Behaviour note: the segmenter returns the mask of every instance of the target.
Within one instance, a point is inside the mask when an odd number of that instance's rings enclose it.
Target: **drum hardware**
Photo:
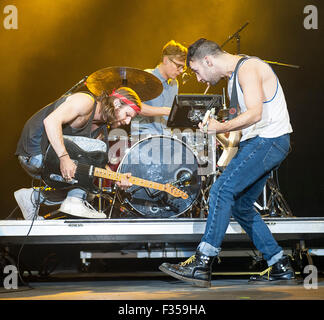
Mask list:
[[[85,85],[86,81],[88,77],[89,76],[86,76],[84,77],[77,83],[67,91],[64,95],[73,94],[71,93],[75,92]]]
[[[261,205],[257,202],[253,203],[255,207],[262,216],[267,217],[265,216],[272,217],[291,217],[293,216],[292,212],[289,207],[280,190],[278,180],[278,169],[271,171],[270,176],[268,179],[261,195],[261,201],[259,201]],[[270,191],[270,195],[268,195],[268,190]],[[275,180],[275,174],[276,178],[277,182]]]
[[[134,214],[124,206],[122,202],[116,202],[117,195],[115,191],[113,194],[111,190],[110,192],[101,194],[101,196],[106,202],[107,204],[106,212],[109,208],[109,213],[107,214],[107,218],[110,219],[112,218],[113,210],[113,209],[117,210],[119,214],[118,217],[121,215],[129,217],[134,217]]]

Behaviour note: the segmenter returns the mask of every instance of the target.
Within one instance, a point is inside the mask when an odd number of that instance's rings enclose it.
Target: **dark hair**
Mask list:
[[[208,40],[204,38],[201,38],[195,42],[191,45],[190,45],[188,49],[187,60],[186,62],[188,67],[190,67],[190,61],[191,61],[204,58],[207,55],[217,55],[224,52],[217,43],[214,42],[210,40]]]
[[[109,121],[113,121],[115,117],[115,113],[114,100],[117,99],[116,97],[109,95],[107,91],[103,91],[101,95],[97,97],[97,101],[101,102],[101,111],[105,118]],[[115,92],[120,94],[132,102],[136,105],[141,109],[141,101],[139,97],[135,91],[128,87],[121,87],[117,89],[116,88]],[[123,105],[127,105],[125,102],[121,101],[122,106]]]

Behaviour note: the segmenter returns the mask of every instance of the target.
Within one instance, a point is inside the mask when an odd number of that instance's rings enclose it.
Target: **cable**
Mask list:
[[[32,181],[32,185],[33,191],[31,194],[31,201],[35,207],[35,212],[29,229],[19,250],[17,258],[17,268],[19,277],[22,283],[26,286],[31,289],[35,289],[34,288],[24,281],[22,276],[20,272],[20,257],[23,249],[27,241],[29,235],[32,229],[35,220],[38,215],[40,207],[40,198],[41,190],[40,192],[41,186],[41,179],[39,185],[39,190],[38,194],[37,199],[35,199],[34,194],[35,192],[33,180]]]
[[[17,210],[19,206],[17,205],[11,212],[4,220],[10,220],[11,217],[16,210]]]

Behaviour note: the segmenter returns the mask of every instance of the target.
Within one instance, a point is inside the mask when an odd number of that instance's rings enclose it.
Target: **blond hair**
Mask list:
[[[165,44],[162,50],[162,61],[164,57],[164,56],[168,56],[172,58],[176,58],[180,60],[181,61],[186,61],[187,52],[188,50],[186,47],[179,43],[174,40],[171,40]]]

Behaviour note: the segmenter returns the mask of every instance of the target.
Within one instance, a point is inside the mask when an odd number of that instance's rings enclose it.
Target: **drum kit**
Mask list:
[[[206,217],[208,210],[208,190],[219,173],[216,161],[216,156],[218,145],[215,135],[205,135],[198,130],[196,126],[172,130],[172,135],[140,136],[133,136],[119,128],[113,129],[109,132],[108,139],[109,148],[108,153],[109,164],[111,169],[120,173],[130,172],[132,176],[164,184],[168,183],[188,194],[188,199],[175,197],[163,191],[133,185],[125,191],[115,187],[110,180],[98,179],[98,185],[102,192],[95,197],[93,205],[100,211],[104,211],[109,218],[139,217],[144,218]],[[160,95],[163,89],[161,81],[152,74],[139,69],[127,67],[108,67],[97,71],[84,78],[66,93],[76,92],[80,87],[85,85],[90,92],[97,96],[101,94],[104,89],[110,92],[119,87],[124,86],[131,88],[138,94],[142,101],[150,100]]]

